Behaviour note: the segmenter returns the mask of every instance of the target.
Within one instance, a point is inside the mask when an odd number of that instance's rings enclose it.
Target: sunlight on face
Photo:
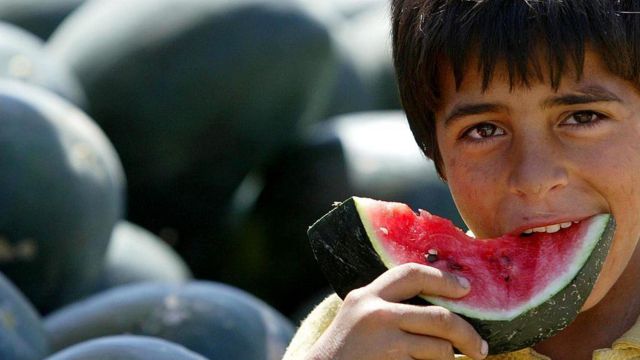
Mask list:
[[[607,72],[597,56],[586,52],[584,73],[579,82],[570,73],[565,76],[557,92],[546,83],[535,83],[528,87],[510,89],[505,70],[498,70],[486,92],[481,91],[481,75],[474,71],[468,71],[458,92],[450,71],[441,77],[443,104],[436,114],[437,137],[442,157],[443,171],[462,216],[469,227],[478,237],[495,237],[507,233],[518,233],[531,228],[578,220],[600,213],[612,213],[617,221],[617,229],[613,244],[595,288],[584,309],[591,307],[601,299],[621,275],[633,254],[640,232],[637,218],[640,213],[640,155],[640,94],[634,86]]]

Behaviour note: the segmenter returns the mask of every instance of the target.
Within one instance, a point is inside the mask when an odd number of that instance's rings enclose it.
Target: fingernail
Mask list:
[[[481,354],[482,356],[486,356],[488,353],[488,343],[484,340],[483,339],[481,346]]]
[[[470,286],[470,284],[469,280],[464,277],[456,275],[457,280],[458,282],[463,288],[468,289]]]

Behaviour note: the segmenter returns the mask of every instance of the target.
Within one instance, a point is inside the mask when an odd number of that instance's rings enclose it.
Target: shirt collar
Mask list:
[[[638,319],[634,325],[618,339],[612,344],[612,349],[636,349],[640,350],[640,319]]]

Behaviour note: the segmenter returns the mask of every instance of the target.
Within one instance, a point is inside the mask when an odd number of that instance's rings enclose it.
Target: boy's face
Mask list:
[[[595,288],[583,309],[590,308],[602,299],[624,270],[634,252],[640,232],[640,93],[629,83],[609,73],[596,54],[587,51],[582,79],[577,83],[573,74],[565,75],[557,92],[550,87],[548,81],[510,89],[506,72],[498,68],[487,91],[482,92],[482,78],[471,65],[460,89],[456,91],[451,72],[447,71],[441,76],[442,104],[436,115],[436,127],[444,174],[462,216],[469,227],[479,238],[495,237],[508,233],[521,233],[527,229],[580,220],[601,213],[612,213],[618,223],[613,244]]]

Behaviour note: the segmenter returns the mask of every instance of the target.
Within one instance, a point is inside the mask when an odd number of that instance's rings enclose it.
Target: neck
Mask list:
[[[538,352],[550,357],[555,360],[569,359],[573,360],[586,359],[592,359],[592,354],[594,350],[608,347],[636,323],[640,314],[640,264],[640,252],[637,248],[626,269],[615,284],[601,301],[589,310],[580,313],[574,322],[557,335],[538,344],[533,348]]]

